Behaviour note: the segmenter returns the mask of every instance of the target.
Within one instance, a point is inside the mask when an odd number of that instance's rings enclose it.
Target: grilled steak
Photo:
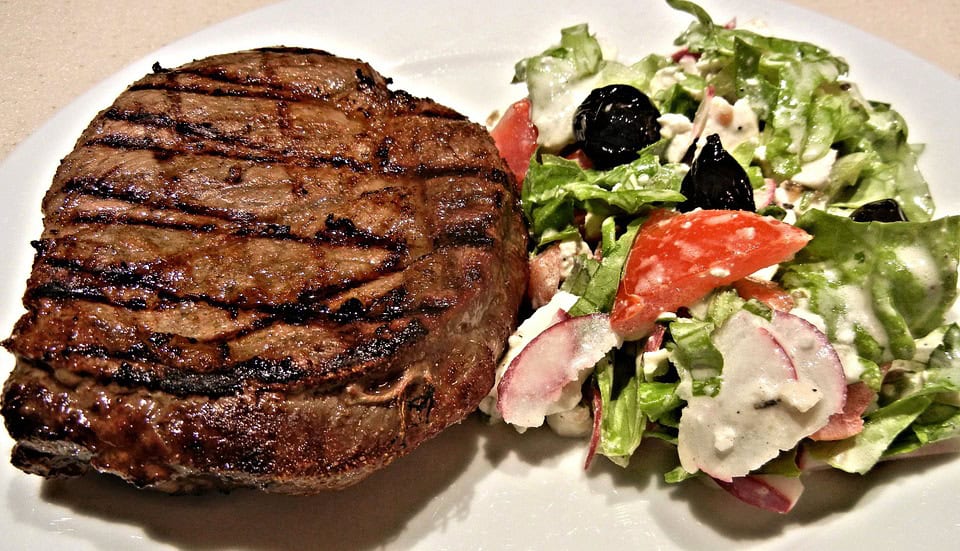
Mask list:
[[[169,71],[159,67],[125,91],[93,121],[61,165],[43,202],[44,226],[24,301],[27,310],[4,345],[16,356],[16,366],[3,388],[2,412],[15,445],[12,461],[21,470],[46,476],[72,476],[92,470],[115,474],[136,485],[172,492],[250,487],[280,492],[311,493],[353,484],[472,412],[493,383],[495,363],[514,324],[526,279],[526,238],[513,179],[484,129],[444,106],[387,88],[390,82],[364,63],[313,50],[270,48],[209,57]]]

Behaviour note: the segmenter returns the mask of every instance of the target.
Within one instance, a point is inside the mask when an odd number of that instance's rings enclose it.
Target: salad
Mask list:
[[[677,467],[663,475],[668,483],[706,477],[750,505],[783,513],[790,511],[803,490],[802,474],[821,467],[863,474],[885,459],[955,449],[960,436],[960,326],[945,319],[957,295],[960,216],[934,218],[934,203],[915,161],[922,148],[909,142],[906,122],[890,105],[863,98],[855,84],[845,80],[846,62],[818,46],[717,23],[693,1],[666,0],[695,19],[667,55],[653,54],[631,64],[617,62],[585,24],[561,30],[560,43],[517,63],[514,82],[526,84],[528,96],[508,108],[491,133],[522,186],[521,198],[531,235],[530,287],[531,313],[512,336],[495,385],[480,410],[521,430],[547,424],[562,435],[590,436],[585,468],[599,455],[625,467],[644,439],[657,439],[677,448]]]

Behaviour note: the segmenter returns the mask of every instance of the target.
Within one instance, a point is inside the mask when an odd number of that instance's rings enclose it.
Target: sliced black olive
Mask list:
[[[856,222],[868,222],[872,221],[883,222],[893,222],[908,221],[907,217],[896,200],[888,198],[867,203],[854,210],[849,217]]]
[[[678,210],[685,212],[697,208],[710,209],[756,211],[753,189],[746,172],[733,156],[723,149],[720,138],[716,133],[707,137],[707,142],[683,179],[680,191],[687,199],[677,206]]]
[[[594,89],[575,112],[573,124],[575,138],[596,168],[604,170],[633,161],[638,157],[638,151],[660,140],[659,111],[645,94],[632,86],[617,84]]]

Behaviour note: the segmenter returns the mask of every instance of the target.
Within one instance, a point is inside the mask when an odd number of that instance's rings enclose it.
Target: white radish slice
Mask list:
[[[690,396],[681,417],[678,438],[678,452],[683,468],[689,472],[702,471],[716,479],[728,483],[753,471],[827,424],[829,417],[843,408],[846,386],[841,363],[824,335],[811,324],[791,314],[776,312],[771,322],[742,310],[731,317],[713,336],[714,343],[724,358],[721,387],[716,396]]]
[[[571,317],[567,312],[577,301],[580,297],[563,291],[557,291],[548,303],[539,308],[518,327],[508,340],[509,348],[498,365],[495,376],[495,381],[488,394],[480,402],[479,409],[491,417],[491,421],[499,420],[500,416],[496,406],[498,398],[497,390],[504,373],[509,365],[529,343],[547,328]]]
[[[788,513],[797,502],[804,489],[802,482],[799,477],[790,477],[779,475],[762,475],[758,474],[735,478],[730,482],[716,481],[720,487],[747,504],[763,509],[783,514]]]
[[[497,388],[498,397],[497,408],[505,421],[519,427],[540,427],[546,415],[568,410],[576,406],[581,401],[581,385],[597,363],[610,350],[621,345],[622,341],[610,327],[609,316],[601,313],[571,318],[551,326],[530,342],[508,366]]]
[[[757,210],[759,210],[775,203],[777,185],[776,181],[770,178],[764,178],[764,187],[755,192],[755,205]]]

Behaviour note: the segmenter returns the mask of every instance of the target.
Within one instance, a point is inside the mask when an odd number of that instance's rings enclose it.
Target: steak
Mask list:
[[[447,107],[396,90],[368,64],[315,50],[277,47],[213,56],[170,70],[157,66],[96,117],[61,164],[42,204],[44,224],[24,299],[26,310],[4,345],[17,359],[3,390],[2,413],[15,445],[11,461],[21,470],[49,477],[74,476],[90,471],[112,473],[137,486],[172,492],[249,487],[284,493],[314,493],[355,483],[471,413],[493,384],[495,364],[514,325],[526,282],[526,235],[513,178],[485,130]]]

